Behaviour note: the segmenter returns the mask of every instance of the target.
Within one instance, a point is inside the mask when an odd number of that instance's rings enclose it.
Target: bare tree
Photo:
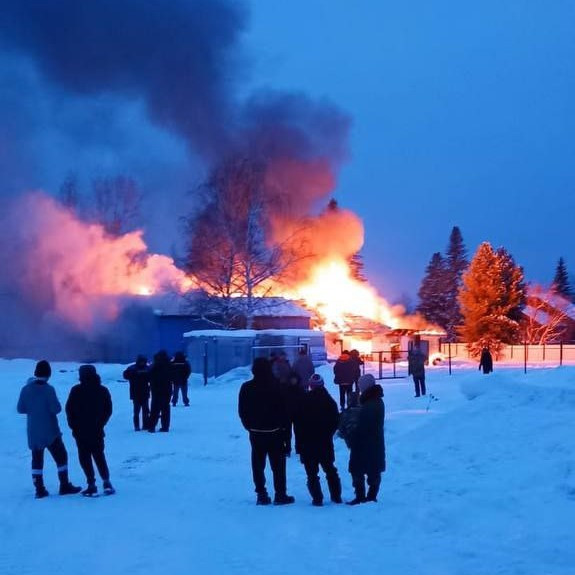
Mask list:
[[[93,215],[96,220],[103,225],[111,235],[121,235],[136,228],[140,217],[142,198],[142,193],[135,180],[124,175],[118,175],[113,177],[99,177],[93,180],[92,184],[93,200]]]
[[[527,305],[524,311],[525,318],[524,323],[525,338],[527,343],[541,345],[559,341],[566,335],[568,317],[567,312],[570,302],[552,291],[539,286],[533,286],[529,291],[527,298]]]
[[[216,168],[201,189],[203,206],[199,213],[188,220],[189,241],[186,265],[187,269],[194,277],[203,293],[202,297],[196,299],[197,308],[220,315],[225,325],[230,325],[240,317],[245,318],[247,328],[252,327],[254,316],[262,305],[269,306],[269,302],[263,302],[262,298],[273,295],[281,281],[282,276],[297,257],[292,238],[280,244],[269,241],[268,217],[269,209],[265,186],[265,167],[252,161],[235,159]]]

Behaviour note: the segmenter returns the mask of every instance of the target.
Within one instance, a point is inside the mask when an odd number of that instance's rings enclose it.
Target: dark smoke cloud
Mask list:
[[[268,165],[269,193],[295,216],[307,214],[334,189],[339,166],[346,156],[349,118],[329,102],[312,100],[303,94],[267,91],[240,98],[249,75],[249,62],[240,44],[247,27],[247,4],[234,0],[102,0],[82,2],[77,0],[3,0],[0,10],[0,197],[4,209],[7,199],[40,187],[53,194],[70,169],[88,180],[99,173],[127,173],[137,179],[146,194],[149,217],[145,235],[159,238],[163,250],[176,239],[184,192],[194,187],[208,170],[234,156],[253,158]],[[20,341],[31,341],[60,321],[50,306],[31,307],[19,289],[15,278],[34,263],[16,259],[21,250],[7,231],[19,223],[13,219],[0,229],[3,272],[0,281],[0,299],[13,302],[11,325],[27,326]],[[12,335],[1,330],[0,343]],[[48,317],[49,327],[39,327]],[[37,324],[32,337],[29,326]]]
[[[203,155],[214,156],[227,144],[230,136],[228,127],[233,119],[233,103],[230,99],[240,66],[238,61],[237,44],[245,25],[246,13],[240,3],[223,0],[170,0],[163,2],[136,0],[99,0],[95,2],[26,0],[5,0],[0,11],[0,44],[6,49],[29,55],[48,80],[68,92],[86,95],[113,93],[132,99],[143,99],[152,120],[182,135]]]

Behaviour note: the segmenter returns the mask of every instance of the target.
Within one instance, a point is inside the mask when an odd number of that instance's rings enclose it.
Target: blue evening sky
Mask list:
[[[445,249],[452,225],[459,225],[471,255],[483,240],[507,247],[532,281],[550,282],[558,257],[563,255],[571,272],[575,270],[573,217],[575,213],[575,5],[574,1],[486,0],[471,2],[440,0],[404,0],[395,2],[371,0],[252,0],[250,33],[246,40],[256,61],[255,83],[305,91],[314,95],[328,97],[348,111],[353,120],[350,160],[343,170],[336,195],[341,204],[358,212],[365,222],[366,236],[364,255],[369,277],[392,299],[405,292],[414,295],[431,253]]]

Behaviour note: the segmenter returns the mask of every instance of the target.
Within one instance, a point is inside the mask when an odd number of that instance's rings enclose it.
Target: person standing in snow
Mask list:
[[[129,390],[130,398],[133,403],[133,423],[135,431],[148,428],[149,424],[150,411],[149,406],[150,389],[149,378],[149,370],[146,356],[138,355],[135,363],[130,366],[123,372],[123,376],[129,383]],[[142,422],[140,426],[140,411],[142,415]]]
[[[359,378],[361,375],[362,366],[364,365],[364,361],[361,357],[358,350],[352,349],[349,353],[351,361],[355,363],[354,386],[354,390],[357,394],[358,388],[357,386]]]
[[[341,492],[341,483],[335,463],[335,455],[333,441],[333,437],[338,428],[339,417],[338,406],[325,388],[323,378],[318,374],[313,374],[309,381],[309,390],[302,399],[295,423],[297,436],[299,440],[301,457],[307,476],[307,486],[314,506],[323,506],[323,494],[318,473],[320,466],[325,473],[331,500],[335,503],[342,503]]]
[[[291,456],[292,446],[292,436],[295,436],[294,448],[296,454],[300,454],[298,435],[295,426],[295,422],[302,400],[306,393],[301,383],[299,375],[293,370],[288,379],[288,383],[281,386],[284,397],[288,420],[288,424],[285,441],[285,452],[288,458]]]
[[[283,351],[274,359],[272,366],[272,371],[274,376],[280,384],[287,384],[291,372],[291,368],[290,363],[286,355]]]
[[[354,505],[371,501],[376,503],[381,481],[381,474],[386,468],[386,460],[384,434],[385,407],[383,401],[383,389],[377,384],[372,374],[364,374],[359,378],[358,385],[360,392],[360,408],[357,419],[357,425],[351,429],[349,440],[350,450],[349,471],[352,476],[352,481],[355,492],[355,498],[347,504]],[[368,488],[367,495],[365,485],[366,477]]]
[[[349,403],[351,394],[353,390],[353,385],[356,378],[358,366],[356,362],[352,360],[351,356],[347,350],[344,350],[334,365],[334,381],[339,387],[340,409],[343,411]]]
[[[311,377],[315,372],[315,368],[313,362],[311,358],[308,354],[305,349],[301,349],[298,354],[298,357],[295,359],[292,370],[297,374],[303,387],[306,388],[309,381]]]
[[[483,369],[483,373],[486,374],[493,372],[493,359],[491,354],[488,348],[484,347],[481,353],[480,361],[479,366],[479,370]]]
[[[170,403],[172,396],[172,382],[173,374],[169,356],[165,350],[161,350],[155,354],[153,363],[150,368],[151,406],[150,423],[148,431],[154,434],[157,423],[161,420],[160,432],[168,432],[170,427]]]
[[[35,489],[35,497],[39,499],[49,495],[43,480],[44,452],[47,448],[56,463],[60,485],[59,490],[59,495],[78,494],[82,489],[69,481],[68,472],[68,456],[59,426],[57,416],[62,409],[54,388],[48,382],[51,376],[51,367],[48,361],[42,360],[36,364],[34,375],[21,390],[17,406],[17,412],[27,416],[27,430],[28,444],[32,454],[32,476]]]
[[[251,459],[253,479],[257,496],[257,505],[269,505],[271,501],[266,488],[265,465],[268,458],[272,471],[275,494],[274,505],[294,504],[295,498],[287,494],[285,443],[288,418],[281,389],[273,374],[271,365],[268,359],[261,357],[255,359],[252,366],[253,379],[242,384],[238,400],[238,412],[243,426],[249,433],[251,448]]]
[[[417,342],[410,351],[408,355],[408,373],[412,376],[415,388],[415,397],[426,396],[425,369],[425,365],[426,357]]]
[[[93,365],[82,365],[79,369],[79,377],[80,383],[74,386],[70,392],[66,405],[66,412],[69,426],[77,443],[79,462],[86,476],[87,488],[81,493],[85,496],[93,496],[97,495],[94,467],[95,463],[103,483],[104,493],[108,495],[116,493],[110,481],[110,474],[104,451],[104,429],[112,414],[112,400],[108,389],[101,384],[101,379]]]
[[[189,406],[188,390],[188,380],[191,374],[191,367],[184,353],[180,351],[176,352],[172,361],[172,375],[173,387],[172,406],[177,406],[179,393],[181,392],[183,404],[187,407]]]

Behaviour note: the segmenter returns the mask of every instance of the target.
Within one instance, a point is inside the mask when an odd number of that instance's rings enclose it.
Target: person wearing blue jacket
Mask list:
[[[59,495],[78,494],[82,489],[69,481],[68,472],[68,456],[59,426],[57,416],[62,409],[54,388],[48,382],[51,376],[51,367],[48,361],[42,360],[36,364],[34,375],[21,390],[17,406],[18,413],[27,415],[27,428],[28,444],[32,454],[32,475],[36,498],[41,499],[49,495],[43,480],[44,452],[47,448],[56,463],[60,482]]]

